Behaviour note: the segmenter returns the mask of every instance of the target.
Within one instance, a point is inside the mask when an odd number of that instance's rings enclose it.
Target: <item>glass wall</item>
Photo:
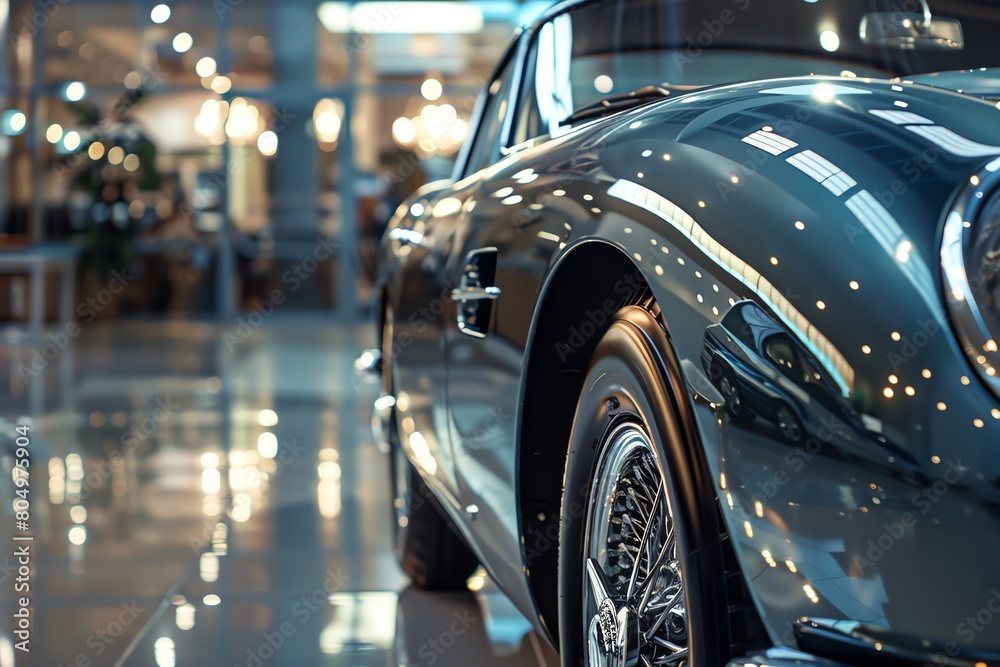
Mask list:
[[[81,252],[76,301],[99,289],[115,270],[130,277],[124,293],[103,316],[227,317],[260,307],[280,294],[283,309],[333,311],[352,315],[368,303],[376,269],[378,237],[398,203],[426,181],[449,176],[479,91],[510,38],[513,27],[541,11],[545,3],[483,2],[318,2],[314,0],[224,0],[157,3],[145,0],[85,0],[38,2],[11,0],[4,61],[0,183],[0,246],[73,243]],[[0,319],[17,319],[19,276],[0,275]]]

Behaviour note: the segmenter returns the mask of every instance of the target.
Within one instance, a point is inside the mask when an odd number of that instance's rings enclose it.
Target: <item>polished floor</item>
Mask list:
[[[322,316],[277,315],[257,329],[189,322],[93,322],[74,339],[29,343],[12,334],[0,339],[0,362],[9,376],[0,389],[0,497],[5,499],[0,528],[0,667],[124,666],[197,667],[448,665],[554,665],[558,658],[480,572],[469,580],[469,592],[434,595],[409,587],[390,550],[387,460],[371,442],[371,404],[377,389],[352,372],[356,352],[372,343],[368,327],[335,325]],[[30,596],[33,609],[30,654],[15,649],[17,568],[12,481],[14,423],[30,422],[32,567]]]

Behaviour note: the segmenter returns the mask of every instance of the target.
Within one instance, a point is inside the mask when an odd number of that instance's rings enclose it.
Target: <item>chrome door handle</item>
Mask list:
[[[500,296],[501,291],[498,287],[492,286],[486,287],[474,287],[456,288],[452,290],[451,295],[452,300],[463,302],[473,300],[481,300],[486,299],[491,300],[495,300]]]
[[[488,247],[474,250],[468,253],[464,266],[458,278],[457,286],[450,291],[452,300],[457,304],[456,315],[458,328],[463,334],[476,338],[485,338],[489,329],[494,301],[501,295],[501,289],[495,286],[497,263],[497,247]]]

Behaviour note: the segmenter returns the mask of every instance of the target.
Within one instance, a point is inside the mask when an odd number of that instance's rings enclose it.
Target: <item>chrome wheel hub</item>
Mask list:
[[[583,588],[584,617],[589,665],[626,666],[684,665],[687,660],[687,626],[683,584],[677,554],[673,517],[649,437],[636,424],[623,424],[610,434],[602,451],[589,501]]]

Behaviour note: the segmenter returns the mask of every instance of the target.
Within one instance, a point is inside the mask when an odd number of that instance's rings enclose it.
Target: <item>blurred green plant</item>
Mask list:
[[[76,220],[74,231],[83,241],[82,268],[103,282],[115,270],[130,265],[134,256],[133,247],[140,226],[129,205],[139,199],[140,193],[161,190],[161,178],[155,167],[157,150],[138,124],[128,120],[128,109],[123,112],[116,104],[111,117],[105,117],[97,105],[89,102],[78,102],[67,105],[77,116],[79,132],[84,138],[76,149],[59,157],[53,167],[70,178],[70,202],[87,202],[72,213]],[[136,155],[140,161],[137,169],[129,171],[120,158],[115,165],[108,161],[113,149],[121,149],[123,155]],[[90,150],[96,144],[100,144],[101,150]]]

